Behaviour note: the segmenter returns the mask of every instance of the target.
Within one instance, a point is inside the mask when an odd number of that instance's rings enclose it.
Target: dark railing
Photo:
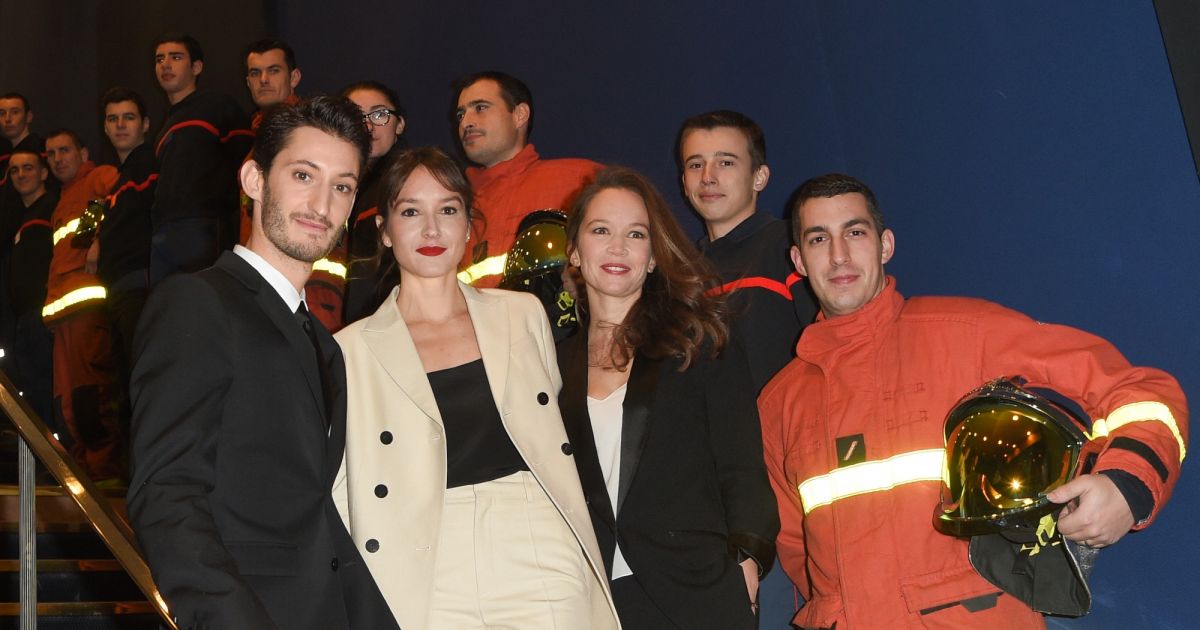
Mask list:
[[[127,522],[113,510],[106,499],[33,411],[25,400],[16,393],[16,389],[5,373],[0,370],[0,406],[19,433],[19,487],[21,511],[19,527],[20,567],[21,628],[31,630],[36,627],[36,522],[35,517],[34,456],[43,464],[74,501],[92,526],[168,628],[176,629],[166,605],[153,581],[150,570],[137,548],[132,530]]]

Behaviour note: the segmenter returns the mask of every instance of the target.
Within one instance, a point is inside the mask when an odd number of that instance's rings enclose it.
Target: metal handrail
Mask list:
[[[41,461],[79,507],[96,532],[143,594],[168,628],[178,630],[154,582],[150,570],[137,548],[133,531],[128,523],[114,511],[102,494],[82,471],[24,399],[15,394],[16,388],[6,374],[0,369],[0,407],[10,419],[30,451]],[[27,490],[21,487],[23,501]]]

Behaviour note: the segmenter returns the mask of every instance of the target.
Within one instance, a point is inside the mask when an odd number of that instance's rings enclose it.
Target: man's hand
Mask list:
[[[1046,498],[1055,503],[1066,504],[1060,513],[1057,527],[1065,538],[1095,548],[1105,547],[1114,543],[1127,533],[1135,524],[1135,520],[1126,501],[1114,482],[1104,474],[1091,474],[1078,477],[1048,494]]]
[[[748,558],[739,564],[743,571],[750,600],[751,609],[756,616],[758,612],[758,606],[757,602],[759,586],[758,565],[756,561],[752,558]]]
[[[563,285],[563,289],[569,293],[572,299],[577,301],[579,298],[579,287],[583,284],[581,275],[578,268],[568,265],[564,265],[561,274],[561,278]]]
[[[96,274],[98,267],[98,261],[100,249],[100,243],[98,238],[95,238],[87,251],[85,263],[85,271],[89,274]]]

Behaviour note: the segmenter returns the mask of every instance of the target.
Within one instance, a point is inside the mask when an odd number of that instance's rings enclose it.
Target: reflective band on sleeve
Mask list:
[[[945,449],[939,448],[915,451],[894,456],[885,460],[871,461],[837,469],[829,473],[811,478],[799,484],[798,489],[805,513],[809,513],[816,508],[848,497],[891,489],[899,485],[920,481],[941,481],[943,476]]]
[[[470,284],[481,278],[492,275],[498,275],[503,274],[507,258],[507,253],[491,257],[477,263],[460,272],[457,277],[463,283]]]
[[[344,279],[347,271],[346,266],[337,262],[323,258],[313,262],[313,271],[321,271],[338,277]]]
[[[43,317],[50,317],[74,305],[85,301],[102,299],[106,299],[106,289],[102,286],[86,286],[74,290],[51,303],[44,306],[42,313]]]
[[[1093,422],[1092,429],[1092,439],[1106,436],[1123,426],[1133,422],[1148,421],[1155,421],[1163,423],[1170,430],[1177,441],[1179,448],[1179,458],[1182,463],[1186,453],[1186,445],[1174,416],[1165,404],[1153,401],[1145,401],[1124,405],[1111,412],[1107,419],[1100,419]]]
[[[74,233],[78,227],[81,219],[77,218],[67,223],[54,232],[52,239],[54,246],[61,240]]]

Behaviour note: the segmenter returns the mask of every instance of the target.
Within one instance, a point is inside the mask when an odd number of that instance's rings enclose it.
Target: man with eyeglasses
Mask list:
[[[352,211],[346,236],[348,267],[346,278],[343,321],[347,324],[374,313],[394,284],[394,279],[380,277],[380,271],[374,266],[379,244],[379,231],[375,222],[383,186],[382,177],[391,158],[406,147],[402,137],[406,127],[406,115],[396,93],[381,82],[367,80],[354,83],[343,88],[339,94],[355,103],[359,108],[371,139],[369,156],[362,183]]]
[[[533,120],[533,99],[530,89],[518,79],[502,72],[486,71],[465,76],[455,81],[453,87],[457,104],[454,113],[459,141],[468,159],[477,166],[466,169],[476,196],[477,205],[487,222],[482,232],[473,234],[471,248],[466,252],[461,280],[478,287],[496,287],[502,278],[507,254],[514,243],[521,220],[534,211],[551,209],[565,211],[576,194],[602,165],[583,159],[565,159],[543,160],[529,141]]]
[[[235,175],[250,146],[252,136],[244,114],[234,100],[227,95],[198,89],[197,81],[204,68],[204,55],[199,43],[186,34],[167,34],[155,42],[154,62],[157,79],[170,103],[165,120],[153,147],[161,168],[152,212],[153,232],[151,247],[150,280],[154,284],[175,273],[197,271],[211,265],[222,252],[237,242],[239,191]]]

